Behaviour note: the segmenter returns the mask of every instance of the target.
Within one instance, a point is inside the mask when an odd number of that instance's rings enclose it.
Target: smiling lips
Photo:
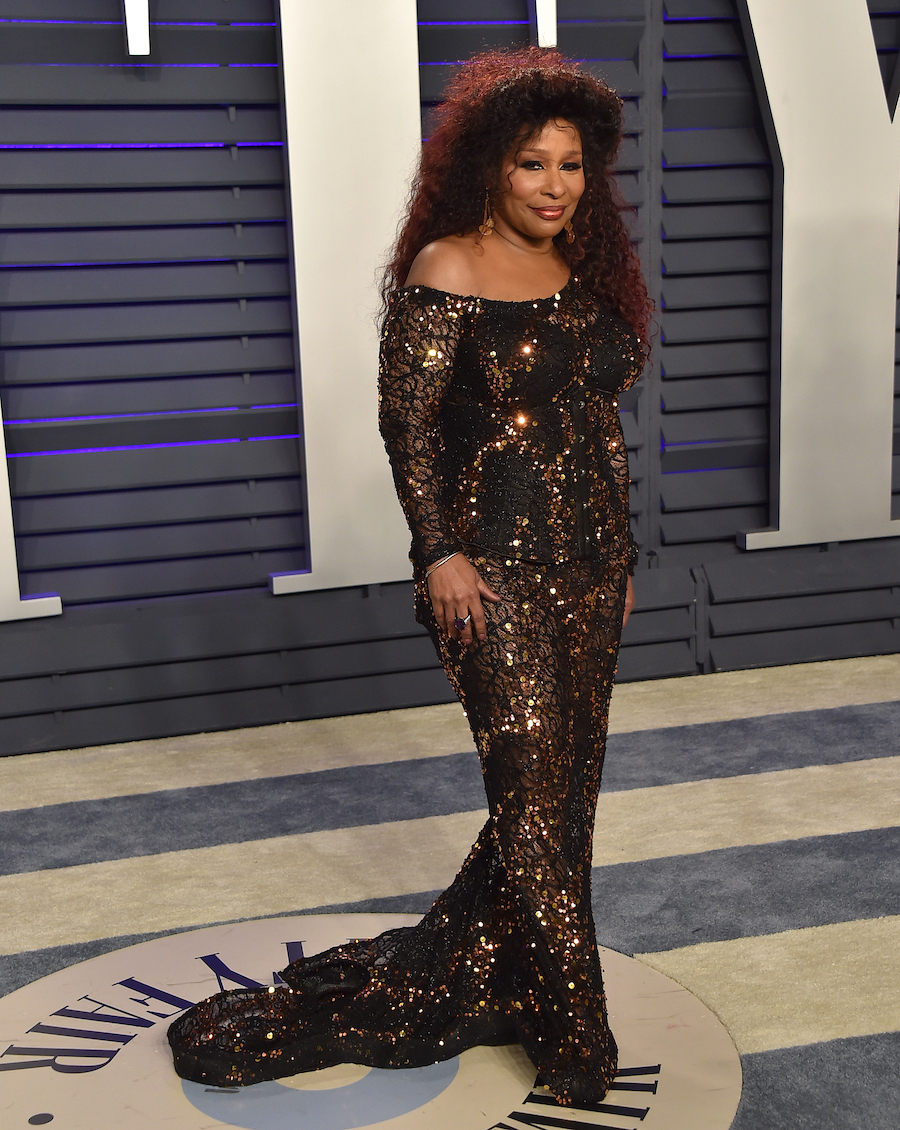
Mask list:
[[[538,208],[531,209],[543,219],[552,221],[557,220],[565,213],[565,206],[554,206],[556,207]]]

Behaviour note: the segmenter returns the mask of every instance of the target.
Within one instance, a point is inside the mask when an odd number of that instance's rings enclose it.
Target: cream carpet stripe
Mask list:
[[[206,785],[346,767],[401,761],[456,753],[475,747],[461,707],[457,704],[392,711],[94,747],[78,750],[24,755],[0,759],[0,811]]]
[[[900,821],[900,756],[827,766],[815,766],[602,794],[598,806],[594,866],[695,853],[746,845],[896,826]]]
[[[303,908],[447,887],[484,821],[484,813],[469,814],[327,831],[118,860],[0,878],[0,905],[16,909],[0,923],[0,953],[10,953],[125,934],[150,932],[247,917],[276,916]]]
[[[8,953],[123,934],[148,932],[245,917],[274,915],[315,906],[443,888],[450,882],[484,820],[484,811],[303,834],[0,877],[0,905],[16,908],[0,924],[0,952]],[[600,795],[594,863],[604,865],[810,836],[843,833],[897,824],[897,786],[900,781],[900,757],[688,783]]]
[[[6,810],[250,779],[443,755],[471,749],[474,744],[460,705],[454,704],[112,745],[69,751],[0,758],[0,810]],[[618,733],[803,710],[896,700],[900,695],[900,654],[624,684],[615,688],[609,732]]]
[[[712,1008],[729,1029],[741,1053],[756,1052],[841,1038],[900,1030],[900,916],[848,922],[724,942],[706,943],[665,952],[636,955],[640,960],[678,981]]]

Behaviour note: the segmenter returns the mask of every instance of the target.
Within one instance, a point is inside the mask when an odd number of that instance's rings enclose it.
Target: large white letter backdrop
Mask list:
[[[416,0],[381,0],[377,3],[342,0],[314,3],[303,0],[282,0],[280,20],[300,359],[311,573],[273,576],[275,594],[410,578],[407,528],[394,493],[386,456],[377,428],[377,278],[396,233],[421,140]]]
[[[900,119],[892,122],[879,69],[866,0],[743,0],[747,46],[759,56],[760,94],[771,112],[770,146],[775,160],[779,154],[784,174],[781,210],[781,262],[774,267],[773,390],[776,394],[772,441],[777,443],[772,489],[774,528],[744,534],[746,549],[899,536],[900,522],[890,518],[900,171]],[[776,210],[775,249],[780,245]]]
[[[739,536],[747,549],[900,535],[900,521],[890,520],[896,290],[900,204],[900,121],[890,119],[865,0],[741,0],[747,44],[756,54],[761,96],[769,107],[771,152],[783,167],[783,191],[777,212],[773,342],[773,519],[775,527]],[[420,141],[416,0],[280,1],[280,17],[311,562],[310,572],[273,576],[275,594],[409,578],[408,533],[394,493],[376,422],[378,272],[394,239]],[[62,607],[56,595],[20,598],[8,477],[0,473],[0,621],[58,614]],[[125,0],[129,52],[150,51],[147,0]],[[532,15],[541,43],[555,43],[555,3],[532,0]]]

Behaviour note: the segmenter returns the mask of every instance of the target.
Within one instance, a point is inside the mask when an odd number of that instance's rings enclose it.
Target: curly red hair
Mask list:
[[[482,221],[486,187],[496,187],[504,159],[553,120],[564,119],[579,128],[583,151],[585,190],[572,221],[576,238],[570,245],[562,232],[555,238],[558,252],[589,291],[619,313],[646,343],[651,309],[645,281],[622,215],[627,209],[611,171],[621,139],[621,99],[604,82],[586,73],[555,50],[535,47],[509,52],[484,52],[463,65],[448,87],[432,137],[425,144],[412,186],[407,214],[383,277],[382,292],[385,303],[404,283],[417,253],[428,244],[445,236],[473,233]]]

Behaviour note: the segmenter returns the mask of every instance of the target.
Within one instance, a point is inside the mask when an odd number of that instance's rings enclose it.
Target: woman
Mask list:
[[[216,1085],[245,1084],[348,1061],[380,1067],[418,1066],[454,1056],[471,1045],[520,1042],[561,1104],[602,1099],[616,1072],[616,1046],[607,1021],[590,899],[591,838],[604,749],[608,705],[623,620],[633,602],[630,577],[636,554],[629,532],[627,463],[615,395],[640,375],[649,304],[609,172],[620,138],[620,102],[612,91],[550,50],[480,56],[460,71],[422,158],[406,222],[386,274],[379,416],[399,495],[411,527],[418,612],[467,711],[480,755],[491,816],[455,881],[420,923],[292,963],[282,974],[286,987],[219,994],[186,1013],[169,1031],[179,1074]]]

